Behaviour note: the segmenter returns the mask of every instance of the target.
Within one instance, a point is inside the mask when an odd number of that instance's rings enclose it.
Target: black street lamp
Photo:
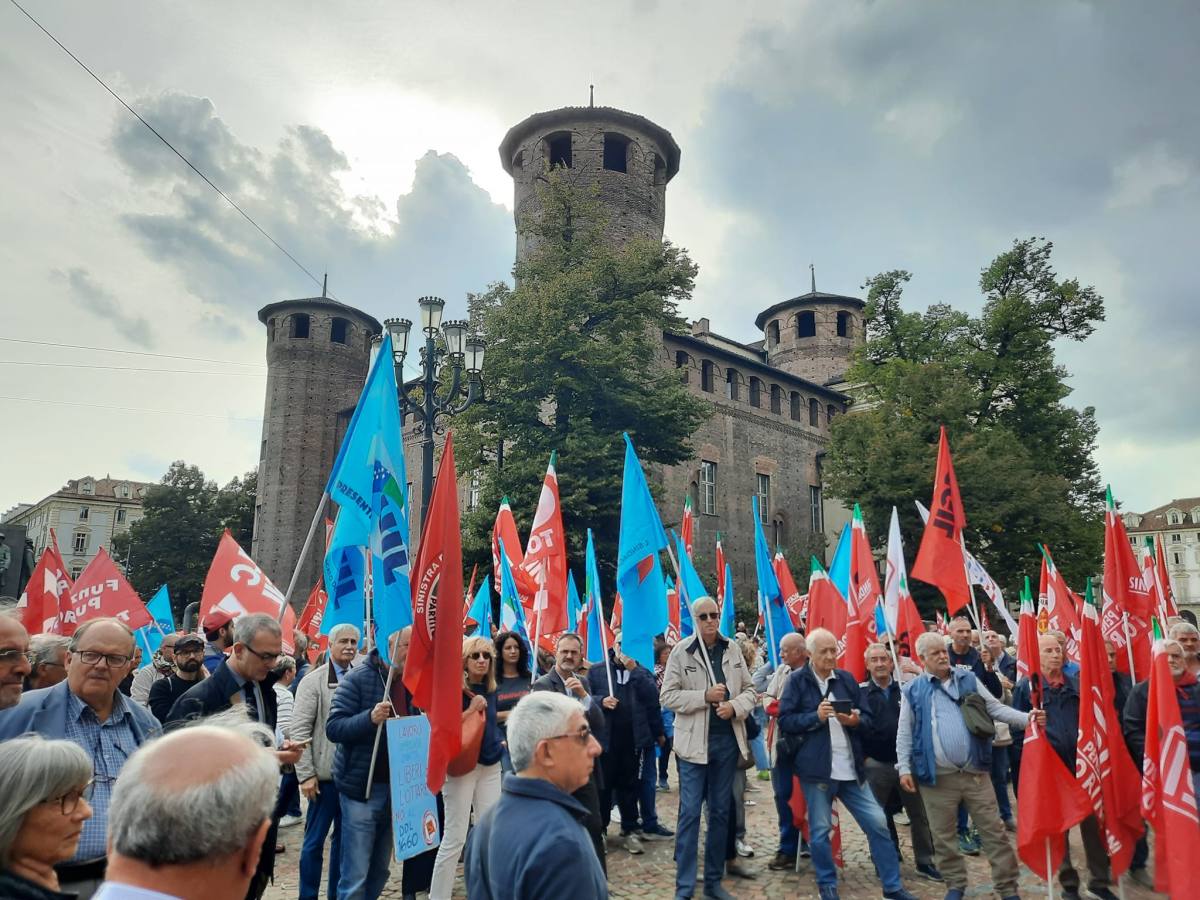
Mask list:
[[[422,523],[425,518],[432,491],[435,435],[446,431],[439,419],[460,414],[482,395],[482,372],[486,343],[482,337],[470,333],[469,323],[461,320],[442,321],[444,301],[438,297],[426,296],[418,299],[425,342],[420,351],[420,375],[404,381],[403,368],[412,321],[401,318],[388,318],[383,323],[391,337],[400,395],[399,399],[402,421],[407,408],[419,419],[414,428],[422,437]],[[451,366],[451,377],[448,389],[438,394],[444,364]],[[418,401],[410,391],[421,387],[422,396]]]

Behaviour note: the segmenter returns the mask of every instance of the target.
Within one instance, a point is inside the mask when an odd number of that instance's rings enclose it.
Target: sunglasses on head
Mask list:
[[[715,612],[696,613],[696,618],[701,621],[718,620],[719,618],[719,613]]]
[[[493,655],[489,652],[483,651],[477,651],[469,654],[468,658],[472,660],[486,660],[490,661]]]

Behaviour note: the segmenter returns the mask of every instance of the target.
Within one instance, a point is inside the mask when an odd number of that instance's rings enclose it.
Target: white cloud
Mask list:
[[[1179,156],[1162,142],[1138,150],[1115,164],[1112,171],[1112,189],[1107,202],[1108,207],[1117,210],[1148,205],[1154,201],[1161,192],[1186,187],[1196,176],[1196,164]]]

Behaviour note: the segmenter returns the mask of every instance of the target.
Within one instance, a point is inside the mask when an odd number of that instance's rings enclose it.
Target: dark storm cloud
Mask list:
[[[136,345],[148,348],[153,346],[153,334],[147,318],[127,312],[114,294],[96,281],[84,267],[74,267],[67,270],[56,269],[51,274],[68,285],[72,303],[108,323],[120,334]]]
[[[428,151],[417,163],[412,190],[396,199],[396,222],[380,217],[385,210],[376,198],[349,196],[338,179],[350,170],[347,159],[320,129],[302,125],[291,128],[272,153],[263,153],[240,142],[206,99],[168,92],[138,104],[152,123],[318,279],[328,270],[330,293],[377,316],[401,314],[419,295],[437,293],[461,311],[466,293],[508,276],[513,256],[512,216],[472,181],[470,173],[455,156]],[[269,301],[316,294],[320,289],[139,124],[119,118],[112,140],[113,149],[127,170],[143,211],[127,214],[123,220],[150,256],[181,272],[189,290],[208,303],[244,317]]]
[[[1192,268],[1199,228],[1200,117],[1194,114],[1200,17],[1193,3],[1127,4],[1060,3],[918,4],[886,0],[876,3],[825,5],[790,29],[756,33],[746,42],[740,68],[713,95],[702,126],[685,146],[689,177],[718,206],[757,221],[748,229],[732,229],[722,279],[705,292],[728,301],[751,294],[758,309],[808,289],[807,262],[816,261],[818,289],[857,293],[864,279],[881,270],[906,267],[916,275],[907,295],[911,309],[942,300],[977,310],[979,270],[1016,237],[1043,235],[1055,241],[1058,271],[1095,285],[1107,299],[1108,320],[1087,344],[1063,346],[1062,358],[1075,375],[1073,403],[1097,405],[1105,438],[1134,439],[1145,433],[1166,444],[1192,437],[1200,414],[1200,393],[1163,390],[1165,377],[1195,382],[1193,353],[1200,331]],[[750,338],[744,316],[728,310],[726,328]]]

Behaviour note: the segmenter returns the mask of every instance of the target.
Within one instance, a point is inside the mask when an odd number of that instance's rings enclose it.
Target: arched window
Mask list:
[[[837,312],[836,327],[836,332],[838,337],[848,338],[852,337],[853,325],[853,321],[849,312]]]
[[[330,341],[334,343],[346,344],[349,325],[349,321],[340,317],[334,317],[331,322]]]
[[[749,401],[750,405],[757,408],[761,406],[761,399],[763,382],[756,377],[751,377],[749,381]]]
[[[735,401],[740,399],[740,392],[739,387],[740,375],[735,369],[729,368],[726,371],[726,398]]]
[[[816,333],[815,318],[815,313],[811,311],[802,311],[797,318],[797,338],[815,337]]]
[[[666,182],[666,163],[660,155],[654,154],[654,161],[653,184],[657,187],[665,186]]]
[[[701,364],[701,376],[702,380],[701,387],[703,391],[711,393],[714,392],[714,364],[709,360],[704,360]]]
[[[604,137],[603,150],[603,168],[610,171],[627,173],[628,157],[630,139],[618,133],[606,133]]]
[[[800,393],[793,390],[790,394],[790,418],[797,422],[802,420],[802,406],[803,402]]]
[[[310,317],[306,314],[298,313],[291,316],[291,337],[295,339],[305,339],[309,338],[310,328]]]
[[[777,346],[780,342],[780,328],[778,320],[774,320],[768,323],[767,334],[767,339],[768,347],[772,347]]]
[[[782,414],[783,391],[781,387],[773,384],[770,389],[770,408],[772,413],[778,414]]]
[[[512,168],[514,177],[520,174],[523,168],[524,158],[524,151],[519,149],[512,159]]]
[[[552,168],[559,166],[569,169],[572,165],[572,141],[570,132],[558,132],[547,137],[545,143],[545,154],[548,166]]]
[[[819,401],[815,398],[811,398],[809,402],[809,425],[813,427],[819,427],[820,406]]]

